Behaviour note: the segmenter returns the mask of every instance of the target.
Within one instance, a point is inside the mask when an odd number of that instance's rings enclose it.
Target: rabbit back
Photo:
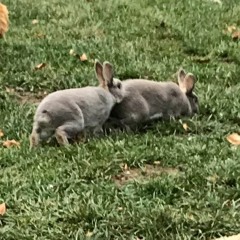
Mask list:
[[[123,81],[122,82],[125,91],[125,95],[123,101],[119,104],[115,105],[112,111],[111,116],[115,118],[123,119],[128,117],[129,114],[135,114],[139,113],[144,121],[148,120],[152,120],[158,118],[167,118],[171,116],[187,115],[191,115],[191,108],[188,100],[185,94],[183,94],[178,85],[172,82],[156,82],[148,80],[138,79],[131,79]]]
[[[62,90],[54,92],[45,97],[39,105],[33,120],[43,127],[56,128],[66,122],[71,121],[77,121],[83,117],[84,123],[84,127],[91,128],[97,126],[100,122],[104,122],[108,117],[110,113],[112,107],[114,103],[114,100],[111,94],[105,90],[99,87],[83,87],[85,88],[70,89]]]

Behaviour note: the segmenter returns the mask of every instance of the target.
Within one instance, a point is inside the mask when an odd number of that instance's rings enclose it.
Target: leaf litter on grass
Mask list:
[[[4,203],[0,204],[0,215],[2,215],[3,216],[6,212],[6,205],[7,204]]]
[[[223,237],[221,237],[213,240],[240,240],[240,234],[238,234],[236,235],[231,236],[225,237],[227,236]]]
[[[231,143],[233,145],[240,145],[240,135],[237,133],[233,133],[227,136],[227,141]]]

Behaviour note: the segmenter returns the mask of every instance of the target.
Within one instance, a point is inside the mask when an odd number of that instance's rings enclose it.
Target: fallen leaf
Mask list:
[[[222,5],[222,4],[221,0],[211,0],[211,1],[219,4]]]
[[[14,93],[15,91],[15,89],[6,87],[5,86],[6,92],[10,93]]]
[[[235,25],[232,25],[227,27],[227,31],[230,33],[234,33],[232,32],[236,31],[236,29],[237,29]]]
[[[93,232],[89,231],[87,231],[86,236],[87,237],[91,237],[93,234]]]
[[[80,59],[83,63],[83,61],[87,61],[87,57],[85,53],[83,53],[80,57]]]
[[[8,10],[6,6],[0,3],[0,37],[3,37],[6,32],[8,31],[9,23]]]
[[[240,240],[240,234],[237,235],[229,236],[228,237],[224,236],[226,237],[221,237],[216,239],[216,238],[213,240]]]
[[[69,52],[70,55],[75,56],[76,56],[76,54],[74,50],[72,48]]]
[[[129,169],[128,165],[125,163],[121,163],[123,164],[120,164],[121,169],[124,170],[124,171]]]
[[[162,163],[159,161],[154,161],[154,165],[160,165]]]
[[[216,183],[219,178],[220,177],[216,174],[213,175],[208,177],[207,178],[208,181],[213,183],[216,184]]]
[[[232,37],[233,40],[239,40],[240,38],[240,31],[235,31],[237,32],[233,32]]]
[[[45,63],[42,63],[38,64],[36,67],[35,65],[35,70],[39,70],[45,67],[46,67],[47,64]]]
[[[36,35],[35,33],[33,37],[36,38],[45,38],[46,36],[46,34],[42,33],[36,33]]]
[[[32,19],[32,24],[36,24],[39,23],[39,20],[35,19],[33,21]]]
[[[4,135],[3,131],[2,130],[1,128],[0,131],[0,137],[3,137]]]
[[[231,135],[227,136],[227,141],[234,145],[240,145],[240,135],[236,133],[232,133],[234,134],[229,134]]]
[[[187,131],[189,128],[187,124],[185,123],[182,124],[182,125],[185,131]]]
[[[3,146],[8,148],[11,147],[19,147],[20,146],[20,142],[17,142],[17,141],[13,139],[14,140],[8,140],[3,142]]]
[[[4,203],[0,204],[0,215],[2,215],[3,216],[6,212],[6,205],[7,204]]]

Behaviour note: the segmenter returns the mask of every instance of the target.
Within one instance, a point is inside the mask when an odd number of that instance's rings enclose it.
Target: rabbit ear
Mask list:
[[[180,68],[178,72],[178,80],[179,86],[182,81],[183,83],[184,78],[186,77],[186,73],[184,69]]]
[[[107,84],[111,84],[113,81],[113,77],[114,73],[113,71],[113,67],[109,62],[105,61],[103,64],[103,76]]]
[[[184,92],[186,94],[188,94],[192,92],[194,88],[195,82],[196,81],[195,77],[192,73],[189,73],[185,76],[184,80],[179,83],[179,86],[183,93]]]
[[[95,70],[96,76],[100,84],[104,86],[105,84],[105,80],[103,76],[103,67],[99,61],[97,60],[95,60]]]

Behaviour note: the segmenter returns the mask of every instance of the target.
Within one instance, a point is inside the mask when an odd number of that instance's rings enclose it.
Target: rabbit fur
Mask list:
[[[109,120],[127,128],[131,128],[142,123],[145,123],[159,118],[166,119],[173,117],[186,116],[191,116],[199,111],[198,99],[196,95],[193,91],[195,83],[195,79],[194,75],[190,73],[186,74],[186,72],[181,68],[178,72],[178,84],[171,82],[159,82],[142,79],[130,79],[122,81],[122,86],[124,89],[124,96],[122,101],[114,106],[111,112]]]
[[[111,64],[105,61],[102,66],[99,61],[95,61],[95,72],[100,84],[98,87],[90,86],[79,88],[60,90],[52,93],[46,96],[39,105],[36,111],[31,135],[30,136],[30,147],[37,146],[40,142],[45,141],[55,134],[57,141],[60,145],[65,145],[69,143],[68,139],[74,139],[83,133],[85,137],[86,130],[95,133],[102,130],[102,126],[108,118],[111,110],[113,106],[121,101],[123,97],[121,85],[121,81],[117,79],[113,78],[113,68]]]

